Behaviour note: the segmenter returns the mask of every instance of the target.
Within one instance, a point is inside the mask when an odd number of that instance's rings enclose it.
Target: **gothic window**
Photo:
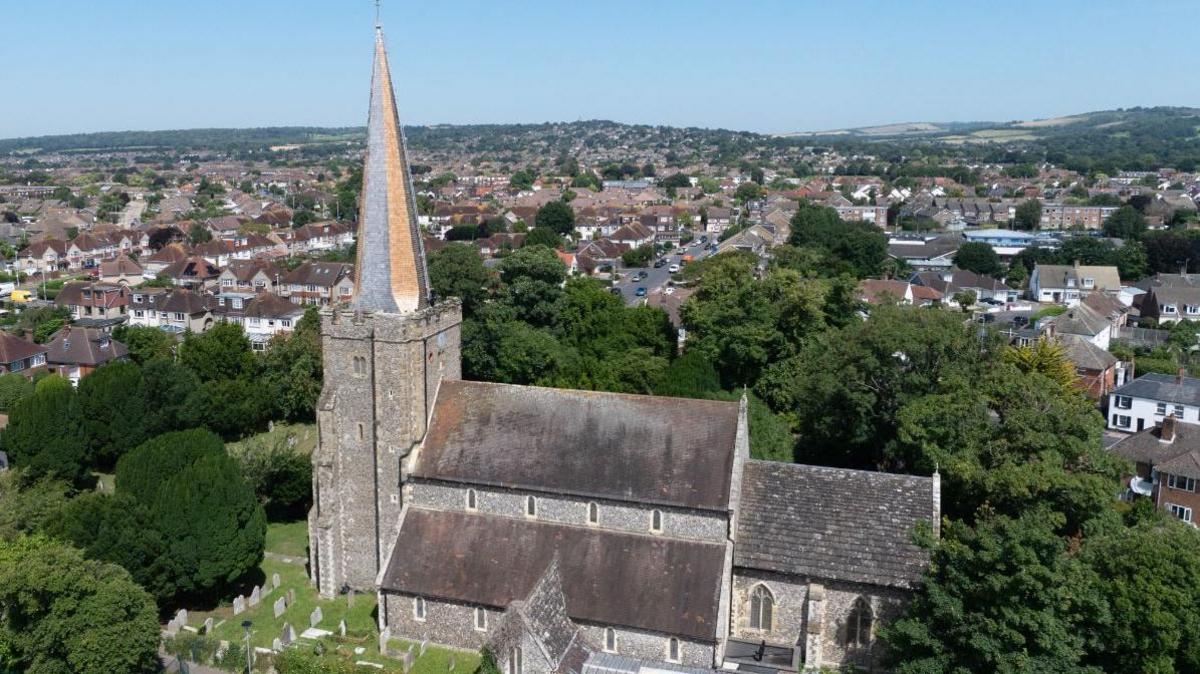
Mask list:
[[[477,492],[473,489],[468,489],[466,495],[466,508],[469,510],[477,510]]]
[[[477,607],[474,610],[474,626],[477,631],[487,631],[487,616],[486,612],[483,608]]]
[[[680,648],[679,639],[672,637],[668,639],[667,652],[667,662],[676,662],[676,663],[680,661]]]
[[[526,500],[526,516],[531,517],[537,517],[537,499],[533,496],[528,496]]]
[[[365,435],[364,431],[364,427],[362,423],[357,423],[357,434],[360,441],[364,440]]]
[[[424,621],[426,617],[426,609],[425,600],[421,597],[414,597],[413,602],[413,615],[415,620],[420,621]]]
[[[663,529],[663,515],[660,510],[654,509],[651,514],[651,523],[650,528],[652,532],[661,533]]]
[[[769,632],[773,629],[774,597],[765,585],[759,584],[754,587],[750,596],[749,628]]]
[[[604,650],[610,652],[616,652],[617,648],[616,634],[614,628],[605,628],[604,633]]]
[[[598,506],[595,502],[588,504],[588,524],[598,524],[599,519]]]
[[[365,375],[367,370],[365,357],[360,356],[356,356],[352,358],[353,364],[353,370],[355,375]]]
[[[508,670],[507,674],[523,674],[522,649],[518,647],[511,648],[509,653]]]
[[[870,644],[873,615],[869,602],[863,597],[858,597],[854,602],[847,621],[847,628],[846,645],[852,647],[866,647]]]

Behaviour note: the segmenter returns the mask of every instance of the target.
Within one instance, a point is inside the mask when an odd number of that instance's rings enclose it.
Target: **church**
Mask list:
[[[928,563],[928,554],[912,541],[921,526],[937,535],[940,518],[940,479],[751,460],[746,404],[463,381],[460,363],[461,304],[431,294],[405,145],[382,30],[377,26],[357,248],[357,286],[349,307],[332,307],[321,314],[325,383],[318,405],[319,444],[314,454],[314,504],[309,516],[311,577],[324,597],[352,591],[377,593],[379,630],[390,637],[472,650],[488,647],[505,674],[742,670],[766,674],[852,665],[878,671],[884,654],[876,631],[902,610]]]

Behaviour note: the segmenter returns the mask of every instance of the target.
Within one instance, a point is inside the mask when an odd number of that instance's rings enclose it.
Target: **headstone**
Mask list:
[[[456,660],[452,655],[449,660],[448,669],[449,672],[454,672],[456,665]]]
[[[207,617],[203,623],[204,629],[204,634],[209,635],[213,632],[214,622],[212,617]]]
[[[246,609],[246,599],[243,595],[239,595],[233,599],[233,615],[236,616],[242,614]]]
[[[352,590],[347,594],[347,607],[352,608],[355,602],[356,592]]]
[[[423,639],[420,644],[419,651],[419,656],[423,657],[425,655],[428,639]]]
[[[215,653],[216,660],[221,660],[228,652],[230,646],[230,642],[226,640],[221,640]]]
[[[256,606],[260,603],[261,599],[261,591],[259,587],[255,586],[252,591],[249,598],[249,606]]]
[[[282,582],[278,573],[274,573],[272,576],[272,582],[273,588],[278,588]]]
[[[285,597],[279,597],[274,604],[274,609],[273,611],[275,619],[281,617],[286,610],[287,605]]]
[[[386,627],[380,632],[379,639],[379,652],[386,657],[389,653],[389,644],[391,636],[390,627]]]
[[[338,630],[340,636],[344,637],[346,636],[347,628],[345,620],[339,621]]]
[[[310,615],[310,627],[315,627],[321,622],[323,618],[323,614],[321,609],[319,606],[314,609]]]
[[[293,605],[295,602],[295,589],[288,589],[287,596],[287,601],[288,605]]]
[[[284,647],[279,637],[273,639],[272,645],[272,649],[277,652],[282,651]]]
[[[179,630],[179,626],[175,619],[171,619],[167,624],[165,628],[165,631],[168,635],[173,636],[177,635]]]
[[[285,646],[290,645],[297,638],[294,630],[290,623],[285,623],[280,638],[284,645]]]
[[[403,672],[407,672],[411,671],[413,662],[413,655],[409,650],[399,655],[398,659]]]
[[[8,470],[9,466],[8,458],[6,452],[0,450],[0,471],[4,471]]]
[[[187,610],[182,608],[177,611],[175,618],[177,624],[181,627],[186,625],[188,618],[188,614]]]

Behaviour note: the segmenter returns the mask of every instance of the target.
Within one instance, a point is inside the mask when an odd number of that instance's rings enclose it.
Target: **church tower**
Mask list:
[[[398,531],[402,502],[402,461],[422,439],[440,381],[460,378],[460,306],[456,299],[433,305],[402,128],[398,116],[382,28],[377,25],[355,268],[355,291],[350,308],[334,307],[322,312],[324,386],[317,408],[319,443],[313,457],[314,504],[309,515],[310,569],[314,583],[325,597],[347,590],[372,591]]]

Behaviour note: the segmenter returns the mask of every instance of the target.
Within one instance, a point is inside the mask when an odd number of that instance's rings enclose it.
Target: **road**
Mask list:
[[[621,295],[628,306],[637,306],[646,298],[636,296],[636,288],[641,287],[647,288],[647,297],[662,292],[671,276],[668,268],[673,264],[679,264],[682,256],[691,254],[696,261],[704,259],[712,253],[706,249],[702,250],[701,244],[694,243],[689,245],[684,249],[677,249],[665,256],[667,263],[661,267],[629,268],[620,270],[621,280],[614,286],[621,289]],[[648,276],[644,279],[635,283],[631,279],[637,271],[644,271]]]

